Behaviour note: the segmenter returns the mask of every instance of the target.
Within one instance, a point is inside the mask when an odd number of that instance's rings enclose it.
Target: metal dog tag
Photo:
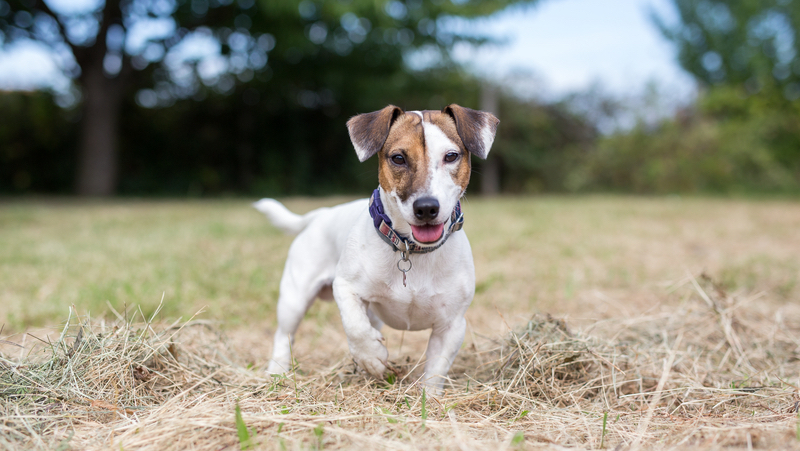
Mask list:
[[[403,283],[404,287],[407,287],[406,280],[406,273],[411,270],[412,266],[412,262],[408,258],[405,252],[401,252],[401,259],[397,263],[397,269],[403,273]],[[400,264],[404,262],[409,264],[407,268],[403,268]]]

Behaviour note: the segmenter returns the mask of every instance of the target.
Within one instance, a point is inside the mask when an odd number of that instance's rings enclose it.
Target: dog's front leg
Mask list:
[[[460,348],[464,338],[466,327],[466,319],[462,316],[448,323],[433,328],[426,352],[426,361],[424,374],[422,380],[423,385],[430,394],[437,395],[441,394],[443,385],[449,370]]]
[[[384,344],[385,340],[381,333],[372,326],[368,313],[368,304],[360,298],[349,282],[341,278],[336,278],[333,283],[333,291],[341,316],[344,329],[347,336],[350,351],[357,364],[373,376],[382,380],[387,369],[388,352]]]

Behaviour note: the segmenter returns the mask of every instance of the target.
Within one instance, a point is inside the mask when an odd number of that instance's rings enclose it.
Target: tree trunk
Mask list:
[[[498,156],[491,152],[481,168],[481,194],[485,196],[492,196],[500,194],[500,164]],[[481,94],[481,110],[489,112],[499,117],[498,94],[497,89],[488,83],[484,83]]]
[[[124,88],[131,69],[128,55],[122,55],[122,68],[118,74],[109,77],[104,70],[104,62],[108,49],[106,40],[110,24],[122,24],[122,13],[119,1],[108,1],[102,11],[97,37],[94,43],[88,47],[71,46],[75,57],[81,69],[81,74],[78,80],[83,90],[83,101],[76,181],[76,192],[82,196],[110,196],[114,194],[117,186],[118,164],[118,134]]]
[[[92,61],[83,68],[83,90],[84,100],[81,133],[78,152],[77,183],[77,193],[82,196],[112,196],[115,192],[117,183],[118,145],[119,117],[120,117],[122,96],[116,79],[108,79],[104,73],[101,59],[97,61]]]

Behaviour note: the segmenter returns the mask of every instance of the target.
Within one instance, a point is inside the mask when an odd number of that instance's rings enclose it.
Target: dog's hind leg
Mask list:
[[[433,395],[440,395],[449,370],[463,342],[466,329],[466,319],[462,316],[458,316],[449,323],[435,326],[432,331],[426,352],[426,362],[422,379],[423,387],[427,388],[428,392]]]
[[[281,374],[291,370],[292,364],[292,346],[295,334],[306,312],[310,308],[321,289],[330,283],[330,278],[317,276],[313,279],[302,277],[293,277],[305,273],[292,271],[287,265],[280,286],[280,294],[277,307],[278,327],[274,337],[272,358],[267,371],[273,374]]]

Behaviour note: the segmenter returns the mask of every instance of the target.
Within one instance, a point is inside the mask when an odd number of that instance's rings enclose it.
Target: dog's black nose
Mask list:
[[[414,213],[419,220],[426,221],[434,220],[438,216],[439,208],[439,203],[437,199],[431,197],[419,198],[413,203]]]

